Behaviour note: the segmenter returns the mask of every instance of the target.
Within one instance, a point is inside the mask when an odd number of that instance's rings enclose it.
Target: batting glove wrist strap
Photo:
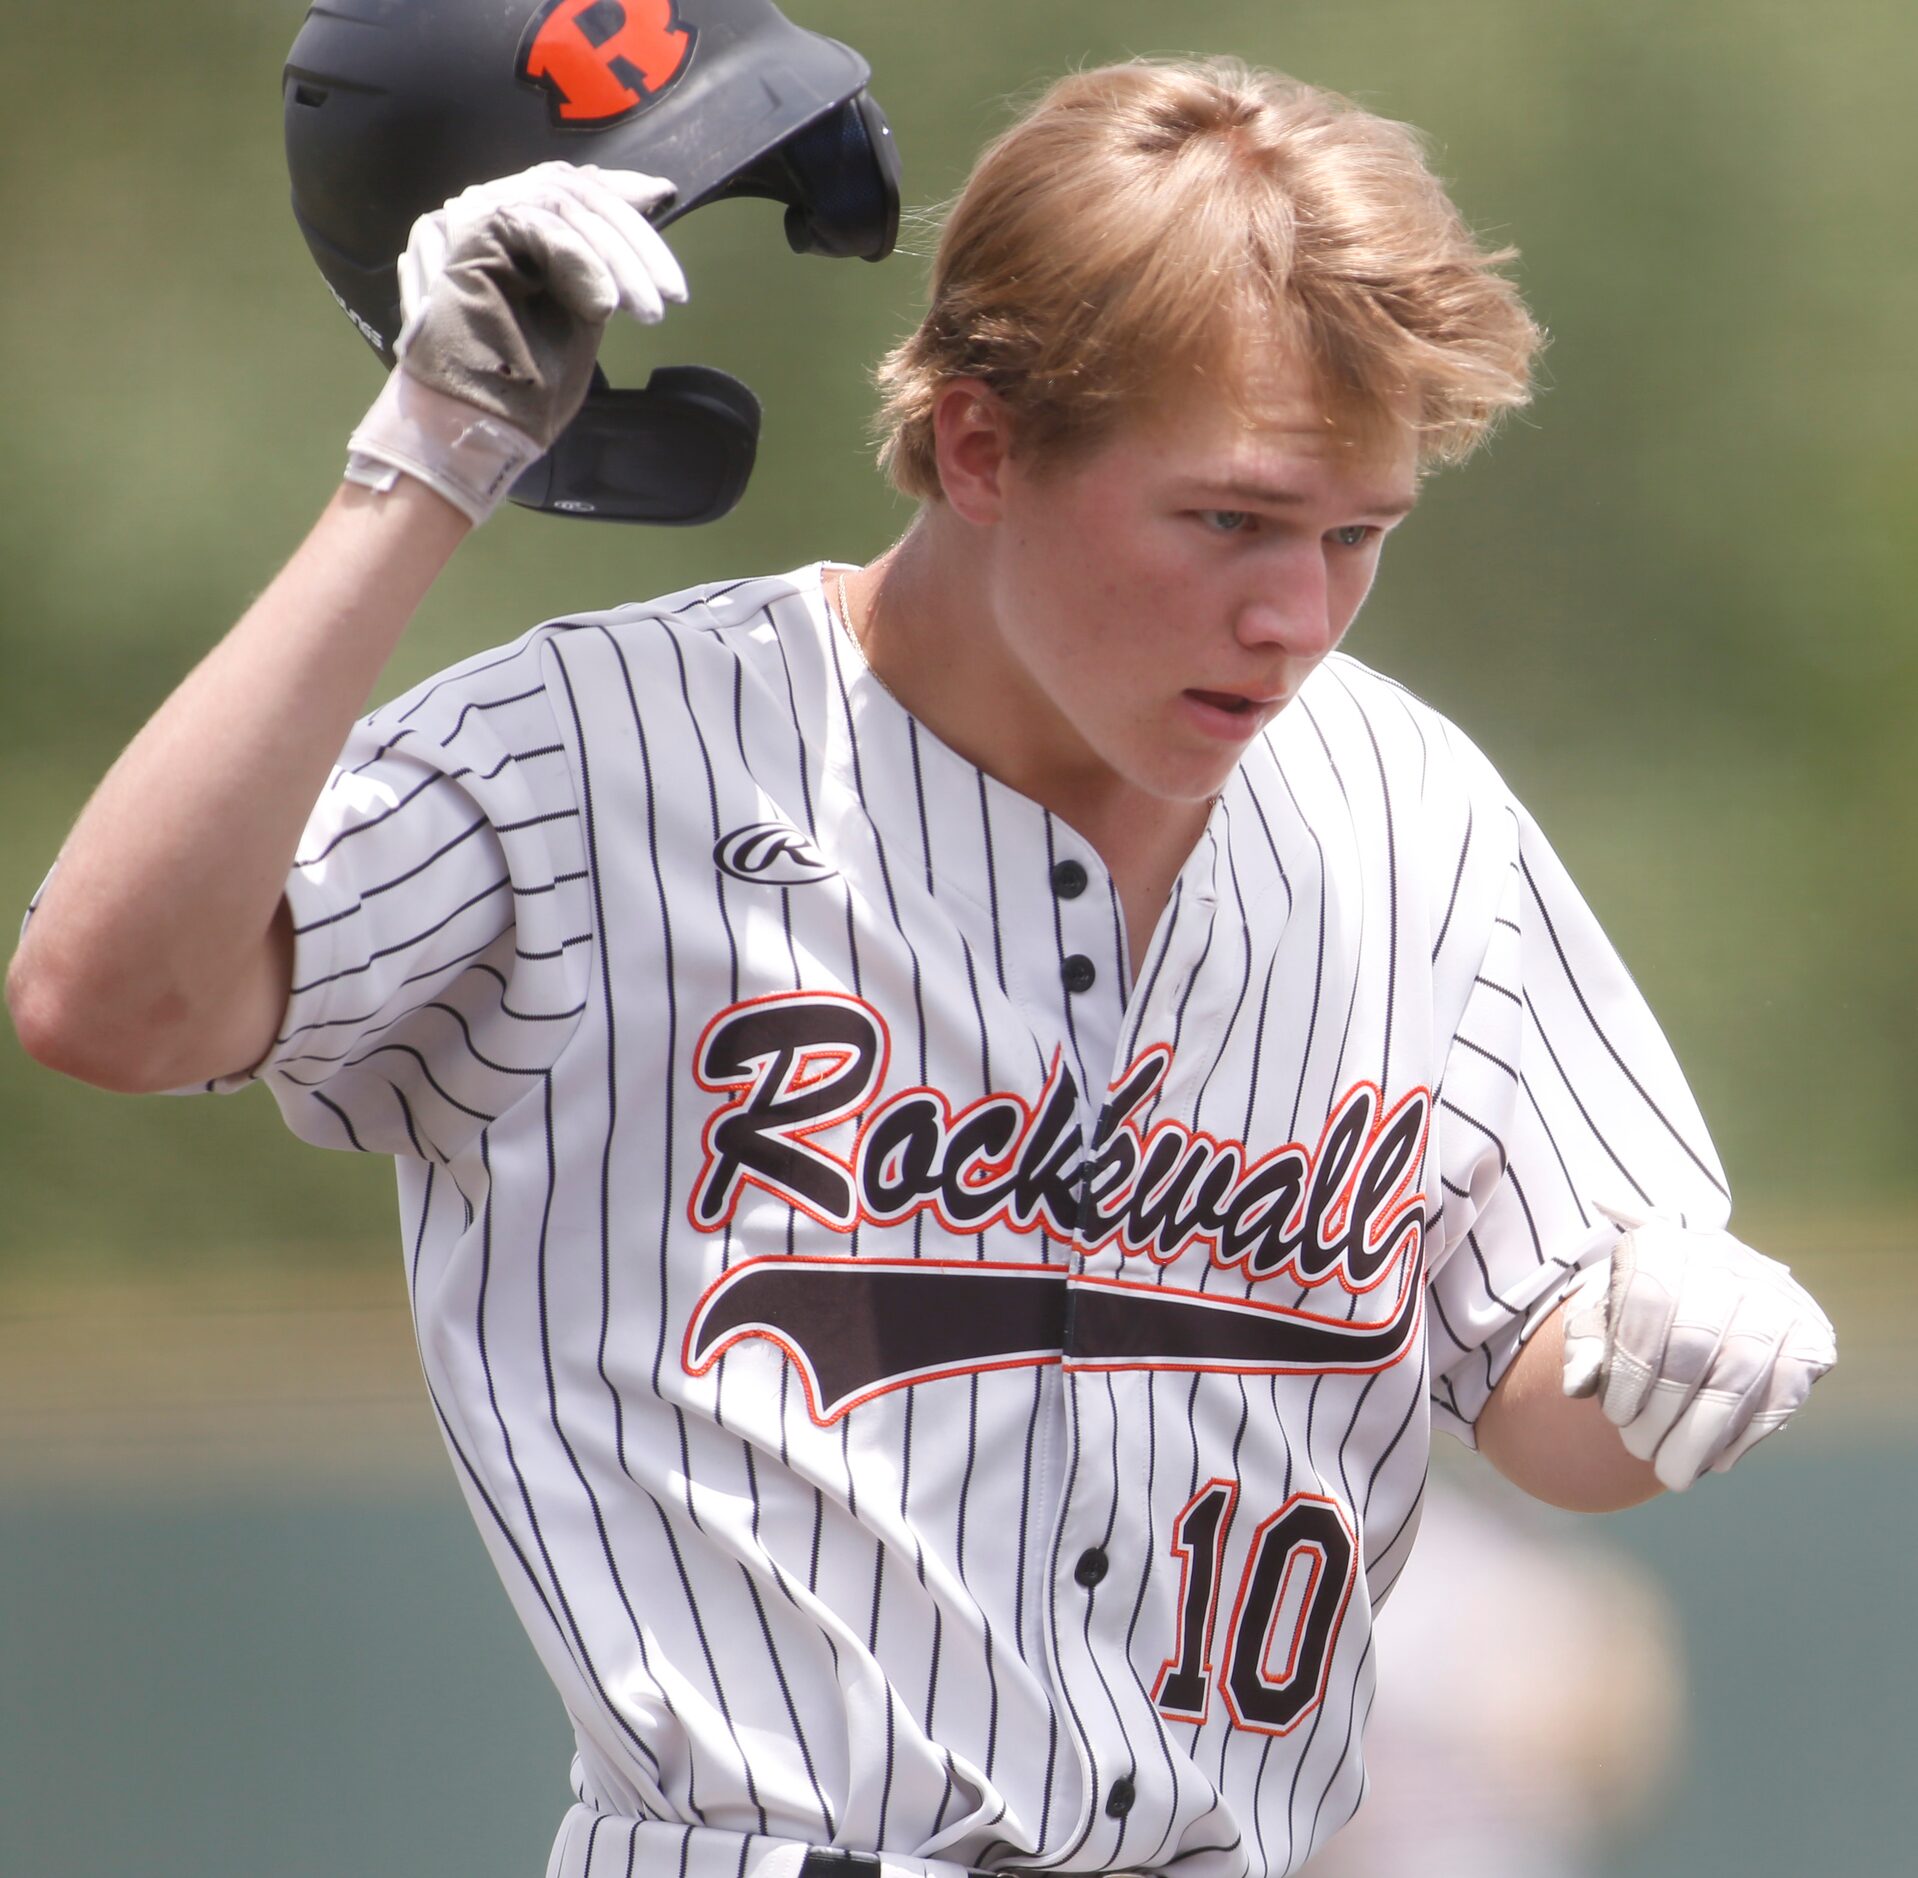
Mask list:
[[[391,372],[381,393],[350,438],[345,480],[376,490],[390,490],[400,473],[416,478],[479,525],[490,516],[521,473],[543,453],[541,444],[504,420],[421,383],[402,368]]]

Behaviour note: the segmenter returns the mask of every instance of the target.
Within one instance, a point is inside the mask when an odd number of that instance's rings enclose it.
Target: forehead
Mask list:
[[[1383,501],[1407,500],[1417,487],[1419,463],[1418,436],[1412,422],[1389,410],[1357,426],[1328,403],[1316,374],[1295,357],[1268,357],[1224,384],[1214,377],[1164,393],[1119,426],[1113,441],[1169,478],[1279,485],[1299,479],[1365,488]]]

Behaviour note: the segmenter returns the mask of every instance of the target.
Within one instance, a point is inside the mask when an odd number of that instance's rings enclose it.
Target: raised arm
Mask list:
[[[269,1051],[287,998],[293,941],[281,891],[307,816],[388,655],[460,541],[567,424],[586,392],[601,333],[615,309],[651,322],[686,291],[675,261],[642,215],[668,192],[653,178],[548,165],[468,192],[418,224],[400,271],[409,315],[398,345],[402,361],[352,440],[347,480],[276,580],[145,726],[105,778],[68,839],[7,974],[8,1003],[25,1049],[51,1068],[128,1093],[163,1089],[246,1070]]]
[[[127,1093],[162,1089],[245,1069],[266,1054],[286,1000],[292,938],[282,910],[282,887],[304,822],[355,717],[414,610],[471,525],[464,515],[421,483],[404,477],[386,494],[344,485],[293,558],[233,629],[166,701],[109,771],[71,834],[8,972],[8,1002],[24,1048],[49,1067]]]

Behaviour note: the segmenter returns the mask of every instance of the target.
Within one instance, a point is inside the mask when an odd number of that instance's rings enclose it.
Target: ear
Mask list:
[[[1012,447],[1012,418],[1001,400],[982,380],[962,377],[948,382],[939,392],[932,414],[937,469],[947,503],[963,520],[985,526],[999,519],[1004,500],[1003,482]]]

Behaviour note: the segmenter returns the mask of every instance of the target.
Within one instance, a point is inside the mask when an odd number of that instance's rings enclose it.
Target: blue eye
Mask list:
[[[1342,548],[1357,549],[1366,546],[1379,531],[1371,525],[1349,525],[1332,531],[1332,537]]]
[[[1242,532],[1248,527],[1253,519],[1249,513],[1243,511],[1215,509],[1200,511],[1201,519],[1211,531],[1223,534],[1232,534]]]

